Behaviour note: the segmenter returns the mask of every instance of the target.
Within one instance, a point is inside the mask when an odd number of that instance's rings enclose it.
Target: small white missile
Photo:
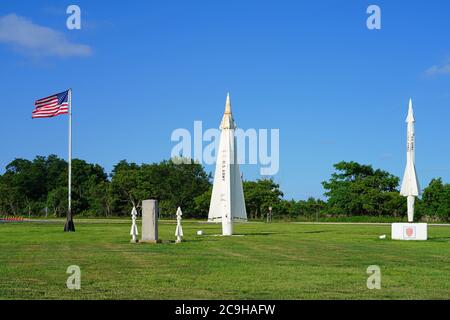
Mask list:
[[[407,161],[403,179],[400,194],[403,196],[407,197],[408,211],[408,222],[413,222],[414,214],[414,207],[415,197],[420,196],[420,189],[417,177],[415,166],[415,140],[414,123],[415,121],[413,113],[412,101],[410,98],[409,105],[408,115],[406,119],[407,127]]]
[[[181,243],[183,235],[183,232],[181,224],[182,214],[181,208],[179,206],[176,213],[177,219],[177,225],[175,233],[176,238],[177,236],[176,243]]]
[[[136,222],[137,216],[137,211],[135,207],[133,207],[131,214],[132,220],[132,224],[130,232],[130,234],[132,237],[131,242],[133,243],[137,243],[138,241],[137,237],[138,235],[138,230]]]

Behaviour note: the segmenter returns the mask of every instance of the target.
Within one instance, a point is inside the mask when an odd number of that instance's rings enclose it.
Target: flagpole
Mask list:
[[[69,144],[68,151],[68,205],[67,220],[64,229],[65,232],[74,232],[75,230],[72,215],[71,198],[72,190],[72,180],[71,182],[72,174],[72,89],[69,89],[68,95],[69,109],[69,119],[68,146]]]

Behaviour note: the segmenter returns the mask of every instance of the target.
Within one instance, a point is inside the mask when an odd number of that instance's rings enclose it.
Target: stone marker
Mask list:
[[[158,239],[158,226],[159,208],[157,200],[142,200],[142,223],[141,242],[150,243],[156,243],[160,242]]]

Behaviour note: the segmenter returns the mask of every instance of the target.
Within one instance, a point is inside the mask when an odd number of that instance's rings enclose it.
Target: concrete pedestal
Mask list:
[[[141,242],[148,243],[156,243],[160,242],[158,238],[158,226],[159,208],[157,200],[142,200],[142,223]]]
[[[394,240],[427,240],[427,223],[393,223],[391,229],[391,238]]]
[[[233,223],[229,218],[225,217],[223,218],[222,219],[222,232],[223,236],[229,236],[233,235]]]

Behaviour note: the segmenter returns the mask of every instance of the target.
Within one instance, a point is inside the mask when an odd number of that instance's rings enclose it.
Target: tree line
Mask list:
[[[158,199],[160,203],[160,212],[162,217],[170,218],[174,216],[177,206],[182,207],[185,217],[192,218],[206,219],[212,190],[212,176],[205,171],[203,166],[193,161],[165,160],[158,163],[144,164],[140,165],[122,160],[114,166],[112,171],[109,175],[102,166],[74,158],[72,162],[72,208],[74,215],[108,217],[129,215],[133,206],[139,208],[143,199]],[[291,219],[316,219],[326,217],[355,217],[359,216],[388,217],[404,219],[406,215],[406,199],[399,194],[399,178],[385,171],[354,162],[341,162],[334,165],[335,171],[327,181],[322,182],[325,192],[325,200],[312,198],[305,200],[286,200],[280,186],[273,179],[261,179],[243,182],[246,206],[249,219],[264,219],[271,208],[274,218]],[[47,157],[39,156],[32,160],[16,159],[6,166],[4,174],[0,175],[0,215],[62,217],[66,215],[67,207],[67,182],[68,166],[66,161],[53,155]],[[435,178],[423,191],[422,197],[416,201],[416,218],[429,221],[450,221],[450,184],[446,184],[439,178]]]

